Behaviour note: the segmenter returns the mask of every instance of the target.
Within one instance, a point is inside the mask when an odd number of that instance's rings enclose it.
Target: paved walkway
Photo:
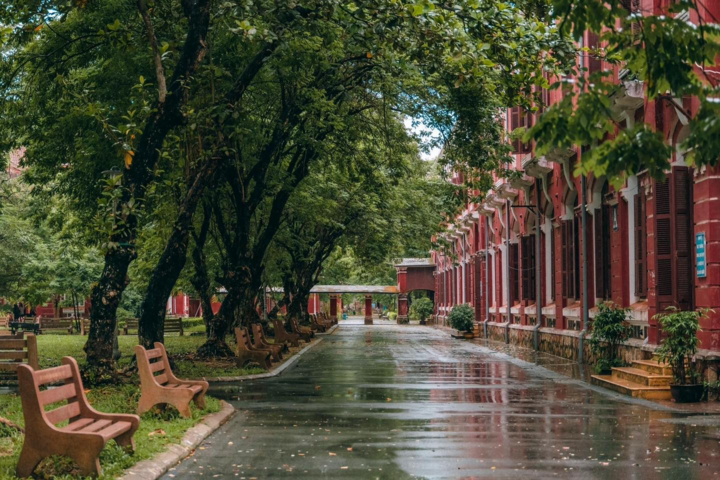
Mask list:
[[[643,401],[635,402],[586,387],[581,382],[467,341],[449,339],[448,333],[426,327],[385,325],[368,327],[344,324],[277,378],[218,387],[211,392],[232,402],[239,413],[199,448],[195,455],[168,473],[165,478],[266,478],[341,479],[474,478],[533,479],[558,478],[587,479],[702,479],[720,476],[720,420],[717,416],[691,417]]]

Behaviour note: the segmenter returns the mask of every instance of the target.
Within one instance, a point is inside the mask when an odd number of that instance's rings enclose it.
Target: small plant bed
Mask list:
[[[132,456],[113,442],[109,443],[100,455],[100,461],[103,468],[101,479],[115,478],[138,462],[150,458],[166,449],[168,445],[179,443],[187,430],[201,421],[205,415],[220,411],[220,401],[208,396],[205,410],[191,407],[192,417],[183,419],[174,408],[170,407],[163,411],[156,409],[141,416],[140,426],[135,434],[136,450]],[[126,384],[91,388],[87,392],[88,399],[93,407],[101,412],[116,413],[135,413],[140,393],[139,382],[134,378]],[[0,479],[15,479],[15,470],[23,441],[24,435],[12,427],[1,425],[0,430]],[[63,457],[52,457],[41,463],[36,472],[36,478],[47,479],[66,479],[77,478],[77,468],[70,459]],[[23,416],[20,397],[16,394],[0,395],[0,415],[23,428]]]
[[[453,338],[461,338],[470,339],[474,337],[473,330],[475,325],[474,322],[475,314],[473,308],[467,304],[454,306],[449,316],[449,322],[452,327],[458,331],[458,335],[452,335]]]
[[[622,359],[618,357],[619,346],[629,338],[631,333],[631,328],[626,320],[628,315],[629,309],[622,308],[611,302],[603,302],[598,307],[598,312],[593,321],[592,328],[592,335],[589,340],[591,351],[596,358],[595,370],[599,374],[607,375],[611,373],[613,367],[621,367],[625,365]]]
[[[703,397],[705,392],[705,386],[702,382],[702,372],[695,357],[700,343],[696,333],[700,330],[699,322],[700,318],[705,317],[710,310],[705,309],[698,311],[682,311],[674,307],[669,307],[662,313],[658,314],[654,317],[660,325],[665,336],[660,347],[656,351],[658,360],[669,365],[672,371],[673,381],[670,386],[672,396],[675,401],[681,403],[692,403],[700,401]]]

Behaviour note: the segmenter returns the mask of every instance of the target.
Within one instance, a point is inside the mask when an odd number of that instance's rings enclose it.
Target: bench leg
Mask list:
[[[44,457],[43,455],[33,448],[26,445],[24,445],[16,468],[16,473],[18,477],[22,478],[31,476],[37,466]]]
[[[135,449],[133,434],[136,432],[132,429],[115,438],[115,442],[120,446],[130,453],[134,453]]]
[[[155,404],[152,399],[150,395],[141,394],[141,397],[139,401],[137,410],[137,414],[140,415],[150,410]]]
[[[85,447],[82,451],[75,452],[72,456],[73,460],[79,465],[82,475],[89,476],[99,476],[102,472],[99,459],[99,455],[102,448],[98,449],[89,448]]]
[[[182,417],[187,418],[191,418],[191,412],[189,404],[191,399],[184,399],[178,398],[173,400],[171,404],[176,408]]]
[[[206,407],[206,403],[205,394],[206,393],[202,392],[195,396],[193,400],[196,406],[200,409],[205,409]]]

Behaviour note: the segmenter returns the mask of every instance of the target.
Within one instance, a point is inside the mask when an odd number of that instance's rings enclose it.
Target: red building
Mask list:
[[[677,107],[647,100],[643,83],[629,78],[626,72],[592,57],[584,66],[592,73],[602,68],[612,72],[617,88],[611,95],[613,114],[626,129],[641,121],[662,132],[673,151],[672,166],[663,181],[654,180],[644,172],[629,178],[622,188],[613,188],[604,177],[587,176],[585,182],[572,174],[587,148],[553,151],[542,157],[535,156],[533,146],[514,141],[513,166],[521,174],[510,181],[499,177],[481,204],[468,203],[443,236],[451,242],[454,258],[435,251],[436,321],[443,323],[454,305],[468,303],[474,306],[481,333],[497,340],[520,344],[577,360],[586,322],[590,323],[599,302],[611,301],[631,309],[628,319],[634,330],[623,354],[635,358],[650,356],[662,336],[654,315],[672,305],[685,309],[711,308],[716,311],[702,320],[699,336],[704,354],[720,351],[720,196],[720,171],[716,168],[694,168],[686,163],[681,144],[688,134],[688,114],[694,115],[700,107],[696,98],[680,98]],[[506,131],[531,126],[538,117],[513,108],[505,116]],[[696,268],[696,246],[704,235],[707,268]],[[560,101],[561,90],[542,92],[549,105]],[[709,2],[708,18],[720,18],[720,2]],[[641,11],[652,12],[660,1],[640,0]],[[597,36],[587,32],[583,45],[597,45]],[[697,23],[696,12],[680,14]],[[462,179],[457,175],[452,180],[460,185]],[[583,228],[583,203],[586,207]],[[588,311],[584,313],[584,296]]]

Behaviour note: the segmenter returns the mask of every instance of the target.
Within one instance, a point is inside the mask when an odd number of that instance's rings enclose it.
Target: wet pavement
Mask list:
[[[281,478],[326,479],[487,478],[520,479],[568,478],[577,479],[700,479],[720,477],[720,415],[692,416],[642,400],[633,400],[591,386],[557,371],[574,368],[571,362],[547,355],[526,361],[477,343],[451,339],[447,332],[426,327],[385,325],[365,326],[341,322],[341,326],[276,378],[211,387],[212,394],[230,401],[239,412],[197,450],[195,454],[162,478]]]

